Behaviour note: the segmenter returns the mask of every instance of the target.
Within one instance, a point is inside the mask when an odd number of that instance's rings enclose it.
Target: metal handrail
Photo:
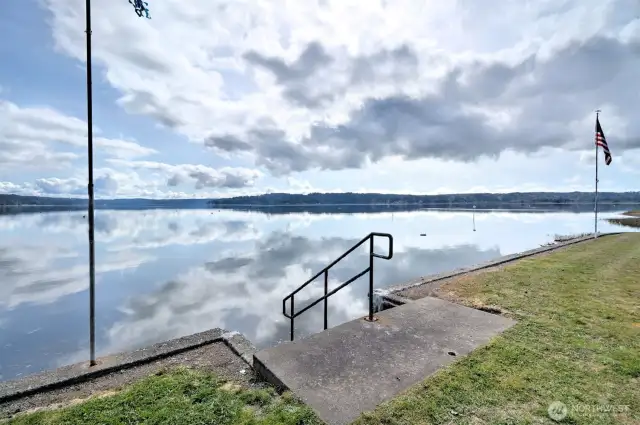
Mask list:
[[[374,321],[373,310],[373,287],[374,277],[373,272],[374,258],[379,258],[387,260],[393,258],[393,238],[391,234],[385,233],[372,232],[335,260],[288,295],[283,300],[283,315],[290,319],[290,330],[291,342],[294,338],[294,319],[319,303],[324,300],[324,329],[328,329],[328,298],[346,286],[368,273],[369,273],[369,314],[366,320]],[[369,267],[348,280],[341,285],[328,293],[328,271],[335,265],[367,241],[368,239],[370,243],[369,256]],[[297,312],[294,311],[294,298],[297,293],[315,280],[324,273],[324,296],[318,299],[301,310]],[[378,254],[374,252],[374,237],[386,237],[389,242],[387,255]],[[286,307],[287,300],[290,300],[290,314],[287,314]]]

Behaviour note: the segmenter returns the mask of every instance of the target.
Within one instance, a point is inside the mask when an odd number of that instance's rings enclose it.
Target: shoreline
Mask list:
[[[155,344],[137,350],[109,355],[98,358],[98,365],[89,369],[87,361],[29,375],[15,380],[0,382],[0,407],[11,402],[38,394],[43,394],[73,385],[89,382],[106,375],[116,373],[176,356],[205,347],[221,343],[228,347],[250,370],[254,368],[254,355],[257,351],[251,342],[239,332],[231,332],[219,328]],[[376,304],[380,306],[380,311],[399,306],[427,296],[444,282],[451,278],[515,262],[521,259],[557,250],[575,244],[595,239],[590,235],[555,244],[497,258],[491,261],[439,274],[425,276],[406,282],[376,290],[374,294]],[[606,233],[598,236],[604,237],[620,233]],[[410,291],[417,291],[419,296],[411,295]]]

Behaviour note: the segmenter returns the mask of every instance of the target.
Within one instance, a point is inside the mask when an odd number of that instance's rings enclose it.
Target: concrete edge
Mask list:
[[[289,391],[290,389],[269,369],[259,358],[255,352],[253,358],[253,367],[257,375],[264,380],[274,386],[279,390],[284,391]]]
[[[375,303],[376,307],[376,312],[378,312],[397,307],[414,302],[414,300],[392,293],[382,290],[377,290],[373,292],[376,299]]]
[[[426,276],[401,284],[391,286],[385,288],[385,294],[381,294],[384,301],[389,300],[392,304],[395,301],[389,297],[392,296],[407,299],[396,294],[409,289],[413,288],[473,272],[501,265],[539,254],[551,251],[571,245],[583,242],[594,240],[593,235],[573,239],[572,240],[551,245],[540,247],[514,254],[507,255],[487,262],[472,266],[458,269],[448,272]],[[622,234],[624,232],[614,232],[610,233],[599,233],[597,237],[603,237]]]
[[[253,368],[252,357],[256,350],[252,343],[242,335],[237,332],[228,332],[218,327],[207,331],[151,345],[137,350],[110,355],[96,359],[97,365],[89,368],[88,361],[78,363],[34,374],[15,380],[0,382],[0,404],[38,393],[49,391],[84,382],[111,373],[128,369],[137,366],[173,356],[214,343],[224,343],[250,367]]]
[[[391,293],[383,295],[384,300],[385,300],[397,305],[396,306],[402,305],[414,302],[414,300],[404,297],[398,295],[393,293]]]
[[[221,337],[223,342],[237,355],[251,368],[253,369],[253,359],[254,355],[257,351],[256,347],[245,336],[238,332],[233,331],[224,333]]]

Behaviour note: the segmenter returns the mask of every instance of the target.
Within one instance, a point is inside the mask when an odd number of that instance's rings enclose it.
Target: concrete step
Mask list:
[[[365,411],[372,410],[379,404],[421,381],[439,369],[485,344],[492,338],[516,323],[511,319],[458,305],[440,299],[427,297],[377,314],[378,321],[371,323],[362,319],[352,321],[312,336],[260,351],[254,355],[254,366],[257,372],[273,384],[291,390],[318,413],[319,417],[330,425],[348,424]]]

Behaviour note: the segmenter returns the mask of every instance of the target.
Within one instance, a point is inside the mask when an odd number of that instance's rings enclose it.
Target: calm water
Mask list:
[[[593,231],[593,213],[568,213],[476,212],[474,233],[472,212],[457,211],[424,211],[366,214],[307,214],[269,215],[258,212],[194,210],[96,211],[96,348],[99,355],[123,351],[217,327],[242,332],[260,348],[288,339],[288,323],[281,315],[282,298],[371,231],[393,233],[396,253],[391,261],[376,261],[375,285],[379,288],[427,275],[466,266],[536,247],[552,240],[554,234],[570,234]],[[0,379],[11,379],[88,358],[88,263],[86,219],[81,211],[9,215],[0,216]],[[367,282],[365,278],[330,298],[330,327],[367,312]],[[356,252],[329,274],[333,286],[366,268],[368,258],[364,250]],[[322,330],[322,309],[320,305],[297,320],[297,337]],[[302,291],[296,305],[322,294],[322,281]],[[624,230],[602,221],[600,231]],[[381,238],[379,252],[387,252]],[[617,215],[608,211],[602,217]]]

